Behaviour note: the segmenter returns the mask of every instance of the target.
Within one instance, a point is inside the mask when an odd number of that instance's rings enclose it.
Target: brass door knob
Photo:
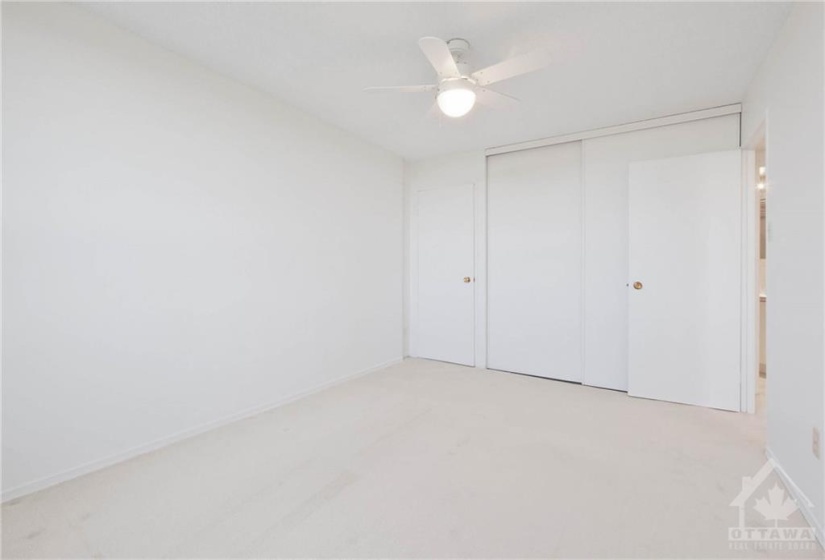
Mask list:
[[[464,277],[463,280],[464,283],[469,283],[471,282],[471,278],[469,277]]]
[[[633,285],[634,289],[639,290],[640,290],[643,288],[643,284],[641,282],[637,281],[633,283]]]

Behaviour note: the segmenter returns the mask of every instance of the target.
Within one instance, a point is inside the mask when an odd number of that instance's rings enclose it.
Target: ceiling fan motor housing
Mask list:
[[[474,89],[475,83],[471,78],[463,76],[456,78],[448,78],[440,81],[437,88],[437,94],[443,92],[458,89],[470,90]]]
[[[467,76],[471,73],[470,60],[470,45],[467,40],[460,38],[454,38],[447,41],[447,45],[451,53],[461,75],[463,76]]]

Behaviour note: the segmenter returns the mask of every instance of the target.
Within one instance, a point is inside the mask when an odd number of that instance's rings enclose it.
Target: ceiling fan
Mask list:
[[[469,60],[470,45],[465,39],[457,38],[447,41],[434,37],[422,37],[417,43],[439,76],[437,84],[407,86],[368,87],[364,91],[375,92],[421,93],[435,92],[437,105],[444,114],[450,117],[460,117],[467,114],[473,107],[477,99],[484,105],[519,102],[515,98],[487,88],[488,85],[540,69],[548,65],[550,61],[549,52],[544,49],[527,53],[476,71],[472,71]]]

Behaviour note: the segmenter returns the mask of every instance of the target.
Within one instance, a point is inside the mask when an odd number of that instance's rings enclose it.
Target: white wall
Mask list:
[[[144,41],[68,4],[3,4],[4,211],[3,489],[7,499],[186,434],[400,358],[402,350],[402,160],[262,94]]]
[[[475,192],[475,284],[475,367],[486,367],[486,164],[484,151],[473,151],[426,159],[408,163],[405,170],[405,212],[410,234],[407,238],[405,276],[409,278],[404,295],[407,320],[405,321],[406,335],[409,341],[406,355],[417,356],[414,333],[409,331],[409,326],[415,324],[416,262],[416,249],[415,245],[416,225],[410,211],[415,205],[415,199],[417,191],[472,184]]]
[[[821,3],[796,4],[743,101],[743,141],[747,144],[754,140],[760,126],[765,122],[768,189],[767,295],[770,306],[767,316],[767,409],[769,450],[790,479],[813,504],[808,512],[822,534],[825,470],[822,460],[814,456],[811,449],[812,429],[823,429],[823,406],[825,402],[825,241],[825,144],[823,137],[825,93],[823,28],[825,24],[825,8]]]

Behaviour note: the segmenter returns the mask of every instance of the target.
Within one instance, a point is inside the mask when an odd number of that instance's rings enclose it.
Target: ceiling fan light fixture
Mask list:
[[[435,91],[437,105],[443,114],[452,118],[462,117],[473,109],[478,94],[482,103],[487,106],[492,106],[519,102],[514,97],[489,89],[488,86],[520,75],[535,71],[548,65],[550,61],[548,50],[533,51],[473,72],[469,57],[470,44],[465,40],[457,38],[446,42],[436,37],[427,36],[419,39],[418,45],[438,76],[438,82],[434,84],[403,86],[371,87],[364,89],[371,92],[428,93]]]
[[[456,80],[458,81],[445,83],[439,90],[437,97],[437,103],[441,111],[447,116],[455,118],[466,115],[474,106],[476,99],[476,95],[471,85],[463,80]]]

